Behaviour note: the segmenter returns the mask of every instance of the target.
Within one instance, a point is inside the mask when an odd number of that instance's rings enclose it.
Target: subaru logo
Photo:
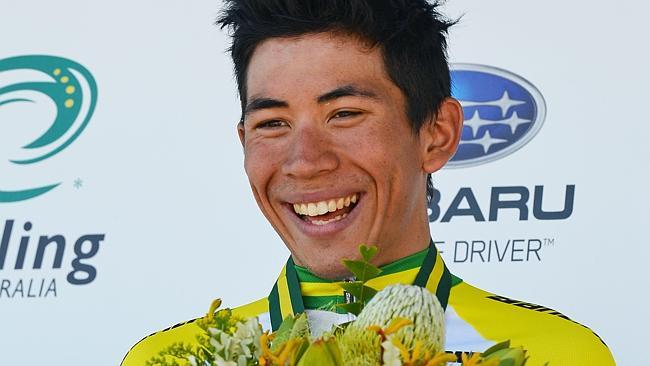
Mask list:
[[[472,64],[452,64],[451,68],[452,86],[452,96],[460,101],[465,115],[465,119],[460,143],[456,153],[446,166],[450,168],[459,168],[479,165],[499,159],[511,154],[524,146],[539,132],[544,121],[546,109],[544,100],[540,92],[529,82],[516,74],[495,67]]]

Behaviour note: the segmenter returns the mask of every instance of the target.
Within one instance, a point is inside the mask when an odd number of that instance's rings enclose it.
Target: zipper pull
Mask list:
[[[345,303],[348,304],[355,302],[356,302],[356,298],[352,294],[347,291],[343,290],[344,295]],[[347,313],[347,321],[349,322],[354,321],[356,318],[355,314]],[[349,278],[344,278],[343,281],[346,282],[352,282],[356,281],[356,277],[351,277]]]
[[[354,296],[350,293],[349,292],[344,290],[343,293],[344,293],[345,303],[348,304],[355,302],[356,300],[355,296]],[[356,281],[356,278],[355,277],[352,277],[348,278],[344,278],[343,281],[346,282],[352,282]]]

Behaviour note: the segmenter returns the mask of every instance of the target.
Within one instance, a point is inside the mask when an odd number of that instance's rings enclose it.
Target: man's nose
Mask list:
[[[339,164],[339,160],[333,149],[332,138],[324,131],[315,126],[303,127],[294,132],[294,137],[288,152],[287,157],[283,165],[283,173],[290,176],[301,179],[306,179],[330,172],[336,169]]]

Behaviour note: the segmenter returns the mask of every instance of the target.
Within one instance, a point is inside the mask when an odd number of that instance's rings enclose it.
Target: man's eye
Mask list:
[[[356,111],[349,111],[343,110],[345,111],[339,111],[331,117],[334,118],[343,118],[355,116],[360,114],[360,112]]]
[[[279,120],[268,120],[270,121],[265,121],[260,123],[255,127],[257,128],[266,129],[270,129],[282,127],[287,126],[287,123],[283,121]]]

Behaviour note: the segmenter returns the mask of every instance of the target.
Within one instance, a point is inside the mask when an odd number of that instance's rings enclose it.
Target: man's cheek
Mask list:
[[[274,155],[271,153],[267,153],[258,150],[247,152],[244,162],[244,168],[251,184],[257,189],[259,194],[266,195],[268,189],[268,185],[270,184],[273,177],[278,170],[278,163],[277,159],[273,159]]]
[[[260,164],[256,160],[246,157],[244,165],[245,171],[256,196],[264,193],[263,187],[265,186],[264,177],[264,172],[261,168]]]
[[[266,164],[264,164],[264,150],[256,146],[248,146],[245,150],[244,169],[245,167],[246,172],[250,177],[259,173],[261,168],[262,170]]]

